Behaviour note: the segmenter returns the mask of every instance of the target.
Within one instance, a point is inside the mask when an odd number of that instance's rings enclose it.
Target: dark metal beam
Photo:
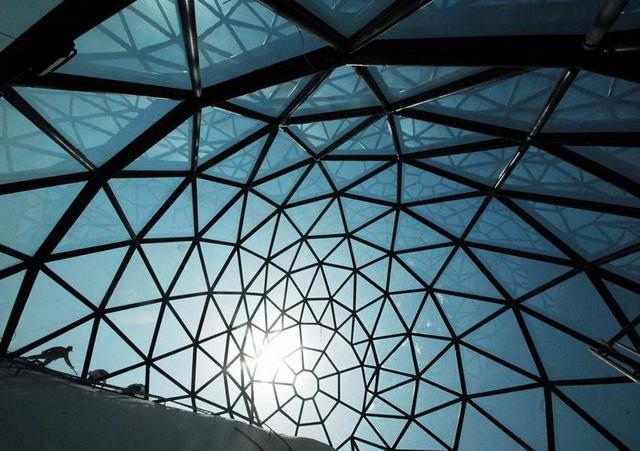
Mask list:
[[[579,68],[638,82],[640,77],[635,67],[638,52],[588,51],[583,48],[584,37],[580,35],[531,36],[404,39],[378,39],[350,55],[347,60],[352,64],[381,65],[471,66],[528,67],[538,67]],[[607,45],[615,48],[618,43],[640,40],[640,30],[633,32],[610,33],[603,42],[603,46]]]
[[[591,29],[584,38],[584,47],[588,50],[592,50],[596,49],[615,22],[622,13],[628,2],[628,0],[608,0],[601,9]]]
[[[198,98],[202,92],[202,81],[200,72],[200,68],[198,48],[198,41],[194,0],[178,0],[178,6],[187,60],[192,86],[193,93]]]
[[[22,35],[16,39],[5,49],[0,54],[0,89],[18,77],[29,72],[36,75],[43,71],[61,58],[66,57],[74,48],[73,40],[131,4],[134,0],[97,0],[89,2],[85,0],[66,0],[59,5]]]
[[[17,81],[14,85],[19,86],[28,86],[51,89],[91,92],[100,92],[118,94],[142,96],[179,100],[183,100],[188,98],[192,95],[189,90],[124,81],[60,73],[55,72],[40,76],[32,76],[24,77]]]

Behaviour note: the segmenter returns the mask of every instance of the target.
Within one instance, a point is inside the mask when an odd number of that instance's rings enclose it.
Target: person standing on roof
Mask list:
[[[43,351],[39,354],[27,357],[26,359],[45,367],[52,362],[58,359],[63,358],[68,366],[75,372],[75,368],[71,363],[69,357],[69,353],[74,350],[72,346],[62,347],[63,346],[58,346],[47,349]]]

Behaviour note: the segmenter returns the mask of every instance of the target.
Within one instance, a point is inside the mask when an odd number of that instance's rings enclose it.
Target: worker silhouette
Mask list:
[[[52,362],[58,359],[63,358],[68,366],[75,371],[74,367],[71,363],[69,359],[69,353],[74,350],[72,346],[62,347],[63,346],[58,346],[47,349],[43,351],[39,354],[27,357],[26,359],[33,362],[45,367]]]

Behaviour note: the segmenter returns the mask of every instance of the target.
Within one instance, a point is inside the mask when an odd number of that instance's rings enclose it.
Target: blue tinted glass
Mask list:
[[[266,136],[244,148],[234,153],[205,171],[205,174],[213,176],[238,182],[244,182],[249,177],[266,141]]]
[[[78,53],[58,71],[64,73],[189,89],[191,87],[176,1],[172,0],[138,0],[126,8],[75,40],[75,46]]]
[[[542,69],[518,76],[473,88],[419,105],[418,108],[425,111],[467,119],[520,130],[529,130],[541,112],[562,72],[558,69]]]
[[[489,136],[439,124],[427,122],[406,118],[397,118],[396,122],[403,152],[408,153],[423,151],[441,147],[449,147],[490,139]]]
[[[375,154],[395,155],[396,153],[392,136],[386,118],[382,118],[366,128],[342,144],[335,150],[331,152],[332,154],[343,155],[377,155]]]
[[[90,309],[49,277],[41,272],[37,278],[29,296],[29,300],[22,315],[11,344],[11,349],[16,349],[45,336],[91,313]]]
[[[120,265],[128,247],[122,247],[107,251],[98,252],[71,258],[49,262],[47,266],[95,305],[100,304]]]
[[[97,193],[89,204],[73,225],[67,232],[57,247],[55,251],[65,251],[85,247],[95,246],[115,242],[129,240],[130,236],[106,194],[102,190]]]
[[[510,248],[559,256],[563,254],[558,250],[532,227],[502,203],[494,199],[486,207],[467,236],[467,240]]]
[[[618,203],[631,206],[636,206],[640,204],[640,200],[623,190],[600,179],[595,176],[572,165],[537,148],[531,147],[526,153],[506,180],[503,186],[507,189],[512,189],[530,192],[604,202]]]
[[[597,385],[590,387],[571,386],[561,389],[567,395],[597,421],[622,440],[622,442],[632,449],[640,445],[640,441],[635,429],[634,419],[639,414],[637,405],[634,401],[638,397],[639,389],[638,384],[612,384],[608,385]]]
[[[306,86],[312,77],[308,76],[285,82],[285,83],[273,86],[248,94],[230,100],[231,103],[248,108],[255,111],[275,117],[281,114],[292,102]]]
[[[2,296],[3,301],[0,305],[0,331],[4,332],[6,324],[13,308],[15,298],[20,288],[24,275],[24,271],[18,273],[0,280],[0,293]]]
[[[283,169],[289,166],[304,160],[310,157],[301,147],[284,133],[279,132],[267,152],[256,176],[258,179]]]
[[[302,30],[296,25],[256,2],[247,0],[196,0],[195,5],[198,29],[198,44],[202,77],[205,85],[215,84],[274,63],[306,53],[322,46],[322,41]]]
[[[181,178],[155,178],[151,179],[135,178],[127,179],[114,179],[110,181],[110,185],[117,199],[134,231],[139,232],[146,224],[177,187],[182,180]]]
[[[4,99],[0,99],[0,183],[11,182],[84,171],[83,167],[59,146],[51,140],[33,124],[23,116]]]
[[[472,191],[471,187],[467,186],[425,170],[406,164],[403,167],[403,183],[402,196],[404,201],[415,201],[448,196]]]
[[[378,104],[377,100],[364,81],[356,72],[352,67],[343,66],[334,70],[324,81],[307,99],[296,111],[294,116],[332,111],[353,109],[374,106]]]
[[[191,236],[194,232],[194,222],[191,185],[189,185],[169,207],[163,215],[150,230],[147,236],[148,238]]]
[[[640,85],[624,80],[592,73],[584,71],[579,73],[544,127],[544,132],[589,132],[612,131],[618,132],[639,130],[638,121],[640,117]]]
[[[482,71],[484,68],[472,67],[444,67],[404,66],[369,66],[369,70],[384,93],[387,99],[393,101],[397,101],[417,95],[421,93],[469,76]]]
[[[504,149],[485,150],[469,153],[455,154],[444,156],[427,158],[420,160],[425,163],[448,171],[491,186],[495,185],[499,177],[511,161],[517,151],[516,146]]]
[[[127,167],[128,170],[188,170],[191,165],[191,150],[193,119],[188,119],[152,147]]]
[[[261,128],[264,124],[256,120],[251,119],[226,111],[214,108],[203,109],[201,121],[200,140],[198,158],[198,162],[201,163],[220,153],[247,136]]]
[[[26,31],[40,19],[62,2],[61,0],[28,0],[25,2],[8,2],[3,5],[3,13],[0,19],[0,29],[3,33],[0,36],[0,52],[14,40]]]
[[[594,258],[611,253],[640,241],[640,232],[638,232],[639,221],[631,217],[622,216],[534,202],[518,201],[518,203],[557,236],[574,249],[586,257]]]
[[[178,102],[170,100],[146,97],[111,94],[78,92],[31,88],[18,88],[19,93],[74,145],[81,151],[96,165],[101,165],[132,141],[142,132],[149,128]]]
[[[502,286],[514,297],[521,296],[550,281],[569,271],[570,268],[541,261],[477,249],[473,251]]]
[[[322,150],[329,144],[345,134],[362,121],[364,118],[351,118],[317,122],[313,122],[301,124],[293,124],[288,127],[294,134],[313,150],[317,152]]]
[[[0,215],[0,225],[3,231],[0,241],[1,244],[31,255],[35,252],[45,239],[51,230],[72,202],[82,187],[81,183],[72,184],[21,192],[0,196],[0,211],[12,213]]]
[[[427,204],[411,208],[427,220],[432,222],[449,232],[455,235],[460,236],[464,231],[482,203],[484,198],[482,197],[470,197],[472,198]]]
[[[611,169],[637,182],[640,182],[640,148],[636,147],[632,147],[582,146],[569,146],[570,149],[579,154]]]

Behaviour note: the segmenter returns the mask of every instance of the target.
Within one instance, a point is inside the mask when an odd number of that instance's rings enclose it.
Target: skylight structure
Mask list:
[[[340,450],[415,449],[608,449],[640,447],[640,387],[594,354],[606,343],[640,347],[640,79],[637,66],[640,13],[634,1],[612,17],[598,0],[451,1],[331,0],[139,0],[94,2],[51,2],[51,12],[33,26],[28,21],[0,55],[0,353],[10,357],[27,356],[52,346],[73,346],[72,360],[82,377],[98,367],[110,372],[109,384],[124,386],[138,382],[173,405],[246,421],[282,433],[315,438]],[[615,356],[633,371],[634,360],[624,353]],[[6,14],[19,29],[21,8]],[[68,373],[66,365],[55,363],[50,367]]]

